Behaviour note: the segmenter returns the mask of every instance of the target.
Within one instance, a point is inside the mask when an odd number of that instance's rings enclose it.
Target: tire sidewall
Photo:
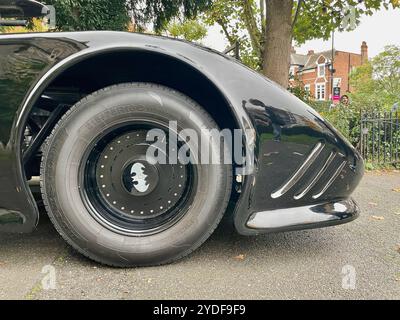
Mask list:
[[[176,120],[179,127],[194,129],[200,136],[203,129],[211,129],[216,127],[214,121],[190,99],[172,90],[157,86],[137,86],[127,85],[107,89],[80,102],[62,119],[48,143],[48,149],[44,161],[44,189],[53,220],[59,230],[73,246],[86,255],[105,263],[122,265],[127,264],[143,265],[166,262],[184,255],[203,242],[213,230],[220,220],[225,209],[230,190],[229,174],[231,169],[229,165],[196,165],[198,179],[195,198],[189,210],[178,222],[163,232],[146,236],[129,236],[117,233],[107,228],[90,214],[82,198],[79,182],[79,174],[81,160],[94,139],[115,125],[140,119],[153,119],[168,124],[169,120]]]

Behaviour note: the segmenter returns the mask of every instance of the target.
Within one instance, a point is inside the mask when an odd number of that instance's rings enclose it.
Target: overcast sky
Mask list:
[[[369,57],[373,57],[383,50],[384,46],[389,44],[400,45],[400,9],[381,10],[372,16],[366,16],[361,19],[361,23],[353,32],[335,33],[335,48],[339,50],[359,53],[362,41],[366,41],[369,48]],[[217,50],[222,51],[226,48],[227,43],[224,37],[220,32],[220,28],[217,26],[210,28],[207,38],[202,43]],[[298,53],[306,53],[313,48],[316,52],[326,50],[331,48],[331,41],[313,40],[307,42],[299,48],[295,48]]]

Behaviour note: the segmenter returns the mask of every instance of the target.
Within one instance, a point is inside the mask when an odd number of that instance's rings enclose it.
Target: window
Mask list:
[[[309,93],[310,93],[310,84],[306,84],[305,86],[304,84],[304,90]]]
[[[318,100],[325,100],[325,83],[315,84],[315,98]]]
[[[333,86],[334,88],[337,87],[341,87],[341,78],[334,78],[333,82]]]
[[[318,70],[318,77],[325,77],[325,64],[318,64],[317,68]]]

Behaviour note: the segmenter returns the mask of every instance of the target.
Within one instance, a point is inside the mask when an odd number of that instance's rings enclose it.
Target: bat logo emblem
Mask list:
[[[145,166],[141,163],[136,163],[132,165],[131,170],[131,177],[133,185],[133,189],[134,188],[139,192],[143,193],[147,191],[150,185],[147,182],[147,177],[148,177],[144,172]]]

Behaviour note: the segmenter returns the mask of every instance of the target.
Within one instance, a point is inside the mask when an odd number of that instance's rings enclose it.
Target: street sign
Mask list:
[[[334,87],[333,90],[333,100],[336,101],[340,101],[340,87]]]

